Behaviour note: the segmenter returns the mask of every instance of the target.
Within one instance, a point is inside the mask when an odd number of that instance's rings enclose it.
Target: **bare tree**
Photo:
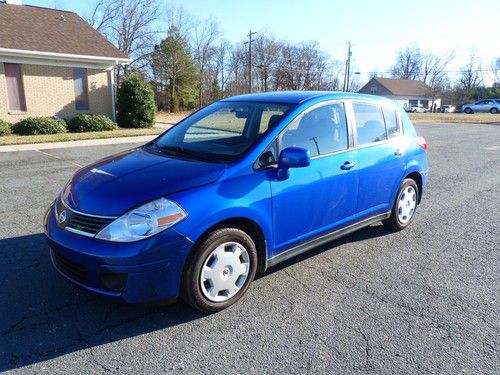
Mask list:
[[[430,88],[429,94],[432,98],[431,108],[433,108],[434,101],[439,93],[444,90],[445,86],[449,83],[448,75],[446,71],[446,68],[455,57],[454,50],[445,55],[438,55],[428,52],[424,54],[422,68],[422,79]]]
[[[254,45],[254,54],[253,58],[255,63],[255,67],[258,68],[257,72],[257,76],[260,81],[260,89],[263,91],[268,91],[273,69],[274,69],[277,59],[278,49],[278,45],[274,39],[263,34],[259,34],[255,40]]]
[[[220,79],[218,79],[220,86],[221,92],[223,96],[226,89],[226,85],[230,77],[228,73],[228,66],[229,56],[231,45],[228,41],[224,40],[216,47],[215,57],[217,76],[218,77],[220,73]]]
[[[466,66],[463,67],[459,79],[458,84],[460,88],[466,91],[479,87],[482,83],[482,77],[480,73],[481,68],[481,64],[480,59],[475,51],[473,51],[470,56],[469,60]]]
[[[229,61],[229,69],[230,76],[228,84],[231,94],[239,94],[244,92],[247,88],[247,73],[248,71],[245,67],[248,65],[247,58],[248,57],[243,44],[238,44],[234,46],[230,52]]]
[[[94,5],[91,11],[85,18],[86,22],[95,29],[100,32],[106,34],[107,29],[110,25],[116,15],[118,11],[118,7],[116,1],[106,0],[97,0]]]
[[[210,84],[212,83],[205,80],[205,71],[210,60],[215,55],[215,43],[219,35],[219,31],[217,25],[214,21],[209,20],[198,23],[193,31],[193,46],[195,58],[198,64],[200,78],[199,89],[199,103],[200,107],[205,104],[203,93],[205,84]]]
[[[142,69],[149,63],[148,57],[154,48],[156,36],[161,32],[152,26],[159,17],[159,8],[157,0],[98,0],[87,20],[90,25],[94,27],[102,33],[121,51],[128,55],[132,60],[130,64],[131,68]],[[117,70],[117,84],[119,84],[122,74],[127,74],[129,68],[126,66],[119,66]]]
[[[500,87],[500,57],[494,58],[490,66],[490,73],[489,75],[493,82],[492,86],[495,87]]]
[[[394,65],[391,70],[391,73],[394,78],[405,79],[409,79],[413,80],[418,79],[421,75],[422,71],[422,67],[424,59],[419,47],[407,47],[404,49],[400,49],[396,56],[396,61]]]

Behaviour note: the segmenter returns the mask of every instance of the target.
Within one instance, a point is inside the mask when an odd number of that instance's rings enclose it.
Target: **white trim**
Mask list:
[[[131,59],[127,58],[107,57],[101,56],[85,55],[71,54],[48,52],[28,50],[15,49],[5,48],[0,48],[0,54],[12,56],[16,56],[27,57],[37,59],[54,59],[58,60],[79,61],[85,61],[93,63],[101,63],[105,62],[109,64],[130,64]]]
[[[113,68],[113,65],[103,65],[86,63],[82,63],[77,61],[73,62],[68,61],[66,62],[62,61],[48,60],[30,59],[26,58],[16,58],[4,57],[0,55],[0,63],[4,62],[9,63],[14,63],[28,65],[56,66],[61,67],[74,67],[91,69],[102,70],[109,70]]]

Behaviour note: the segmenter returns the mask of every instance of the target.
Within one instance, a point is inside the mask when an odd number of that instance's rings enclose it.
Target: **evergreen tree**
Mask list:
[[[185,109],[191,109],[197,104],[197,88],[198,76],[196,64],[191,55],[188,42],[174,25],[169,30],[167,36],[159,45],[155,47],[152,58],[152,70],[159,89],[165,92],[168,106],[171,112],[179,111],[180,108]]]

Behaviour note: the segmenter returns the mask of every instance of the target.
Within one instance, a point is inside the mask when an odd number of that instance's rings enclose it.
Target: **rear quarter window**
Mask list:
[[[396,109],[395,109],[391,107],[384,107],[383,111],[386,125],[387,132],[388,138],[392,138],[396,137],[400,135],[398,126],[397,113]]]
[[[417,135],[416,131],[410,119],[405,111],[401,110],[400,112],[402,121],[403,134],[406,136],[412,137],[416,137]]]

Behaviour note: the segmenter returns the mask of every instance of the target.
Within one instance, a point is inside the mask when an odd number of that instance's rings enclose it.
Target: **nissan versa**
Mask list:
[[[323,92],[276,92],[244,95],[221,100],[194,113],[149,143],[104,159],[77,171],[48,210],[44,222],[53,264],[63,276],[84,288],[132,303],[175,300],[180,295],[189,305],[206,312],[213,312],[226,308],[241,298],[258,272],[328,241],[380,221],[393,230],[402,230],[411,223],[425,187],[428,171],[426,141],[418,136],[406,113],[390,100],[369,95]]]

